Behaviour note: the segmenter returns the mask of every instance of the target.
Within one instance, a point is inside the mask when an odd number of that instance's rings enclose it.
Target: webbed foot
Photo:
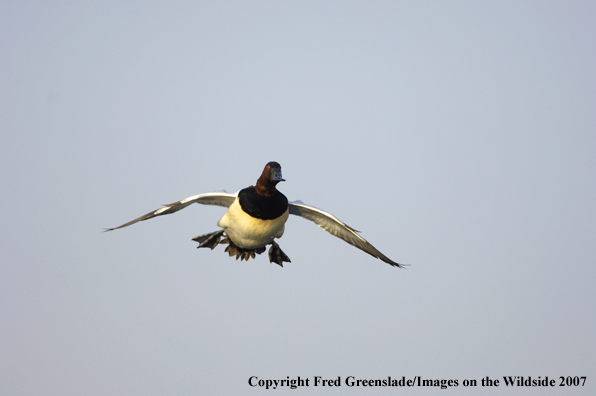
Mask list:
[[[224,232],[224,230],[220,230],[215,232],[195,237],[192,239],[200,244],[197,248],[207,247],[213,250],[220,242]]]
[[[290,258],[282,251],[277,243],[273,241],[271,244],[272,245],[270,249],[269,250],[269,258],[271,263],[275,263],[283,267],[283,262],[291,262]]]

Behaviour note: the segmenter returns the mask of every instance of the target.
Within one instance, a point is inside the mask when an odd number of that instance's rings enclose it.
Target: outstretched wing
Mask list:
[[[110,231],[126,227],[138,222],[153,218],[154,217],[173,213],[183,209],[194,203],[198,203],[208,205],[214,205],[226,207],[230,206],[236,198],[237,194],[232,194],[225,192],[213,192],[211,193],[199,194],[168,205],[165,205],[161,208],[146,214],[142,216],[117,227],[105,229],[104,231]]]
[[[323,211],[314,207],[308,206],[298,201],[289,203],[289,213],[295,215],[300,216],[313,222],[324,229],[331,234],[358,248],[367,253],[393,266],[403,268],[405,264],[400,264],[393,261],[380,252],[372,245],[358,234],[358,231],[349,226],[331,214]]]

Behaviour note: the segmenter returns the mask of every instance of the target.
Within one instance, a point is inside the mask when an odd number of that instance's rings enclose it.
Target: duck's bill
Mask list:
[[[280,169],[272,169],[271,172],[271,180],[274,181],[284,181],[286,180],[282,178],[282,174]]]

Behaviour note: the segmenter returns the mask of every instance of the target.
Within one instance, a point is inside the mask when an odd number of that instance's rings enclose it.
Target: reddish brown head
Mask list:
[[[260,177],[257,181],[256,188],[257,192],[261,195],[270,196],[274,194],[276,190],[276,185],[281,181],[286,181],[282,178],[281,167],[279,163],[272,161],[267,164],[264,169]]]

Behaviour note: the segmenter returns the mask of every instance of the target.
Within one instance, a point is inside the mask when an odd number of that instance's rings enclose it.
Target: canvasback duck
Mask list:
[[[371,255],[395,267],[403,268],[404,264],[400,264],[391,260],[358,234],[357,230],[349,226],[331,214],[304,204],[300,201],[290,202],[276,187],[279,182],[283,181],[280,163],[270,161],[265,167],[255,186],[250,186],[241,190],[235,194],[224,192],[214,192],[196,195],[168,205],[117,227],[104,230],[109,231],[126,227],[138,222],[179,211],[194,203],[227,207],[227,211],[217,223],[223,229],[207,234],[198,236],[192,239],[199,243],[198,248],[207,248],[213,249],[220,243],[228,245],[225,250],[229,255],[246,260],[265,251],[267,245],[271,245],[269,252],[270,262],[283,266],[283,262],[290,262],[289,258],[274,240],[283,235],[289,214],[300,216],[313,222],[335,236]]]

